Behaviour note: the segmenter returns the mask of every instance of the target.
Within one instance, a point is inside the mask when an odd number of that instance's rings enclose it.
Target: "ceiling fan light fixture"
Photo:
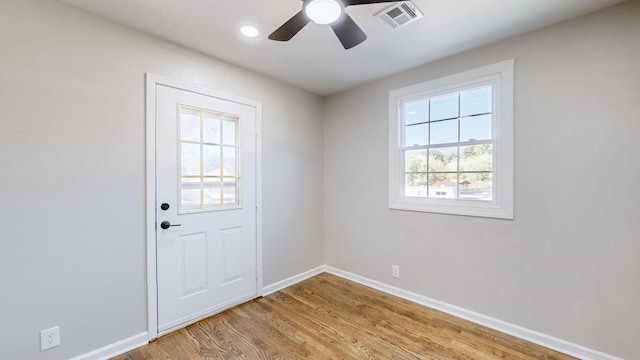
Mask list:
[[[331,24],[339,19],[343,12],[343,8],[342,4],[335,0],[313,0],[306,4],[305,9],[305,14],[315,23],[321,25]]]

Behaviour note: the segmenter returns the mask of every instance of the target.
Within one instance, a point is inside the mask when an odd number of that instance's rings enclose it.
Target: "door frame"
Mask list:
[[[154,340],[159,337],[158,324],[157,259],[156,244],[156,90],[158,86],[166,86],[245,105],[255,108],[256,118],[256,135],[255,139],[256,151],[256,167],[255,171],[256,179],[256,258],[257,280],[256,297],[262,296],[263,290],[262,243],[262,106],[260,102],[213,90],[204,87],[175,80],[148,73],[146,73],[146,111],[145,115],[146,123],[146,239],[147,250],[146,263],[147,285],[148,341]]]

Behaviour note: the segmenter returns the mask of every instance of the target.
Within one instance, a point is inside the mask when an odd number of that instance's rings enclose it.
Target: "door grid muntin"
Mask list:
[[[242,208],[241,189],[241,171],[240,118],[236,115],[229,114],[182,104],[178,104],[178,193],[179,201],[178,214]]]

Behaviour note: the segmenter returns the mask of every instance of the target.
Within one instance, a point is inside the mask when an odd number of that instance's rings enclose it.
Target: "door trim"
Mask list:
[[[263,291],[262,248],[262,104],[256,101],[209,89],[196,85],[170,79],[148,73],[146,73],[146,116],[146,209],[147,281],[148,336],[150,341],[159,337],[158,326],[157,275],[156,230],[156,97],[156,87],[161,86],[166,86],[245,105],[255,108],[256,116],[256,167],[255,171],[256,177],[256,257],[257,281],[256,296],[261,297]]]

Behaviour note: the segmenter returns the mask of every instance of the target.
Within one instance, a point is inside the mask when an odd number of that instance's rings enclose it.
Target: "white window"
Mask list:
[[[513,215],[513,59],[499,63],[392,91],[389,97],[389,208],[394,209],[512,219]]]

